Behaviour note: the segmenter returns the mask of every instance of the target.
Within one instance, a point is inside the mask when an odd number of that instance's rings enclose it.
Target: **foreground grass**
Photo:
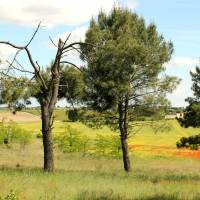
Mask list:
[[[17,170],[5,169],[0,172],[1,189],[0,189],[2,196],[7,194],[11,188],[12,188],[20,199],[28,199],[32,200],[39,199],[70,199],[68,200],[77,199],[103,199],[102,196],[106,199],[164,199],[161,197],[174,197],[170,199],[179,199],[183,200],[196,199],[200,195],[199,192],[200,187],[199,182],[200,178],[200,174],[184,174],[162,171],[157,174],[153,169],[145,171],[136,168],[132,173],[128,175],[118,171],[117,170],[112,172],[98,170],[98,171],[62,171],[51,174],[45,174],[36,169],[25,169]]]
[[[37,168],[20,168],[16,169],[12,168],[2,168],[0,172],[0,181],[1,183],[0,194],[5,195],[12,189],[15,191],[16,195],[21,199],[89,199],[104,196],[106,197],[103,199],[150,199],[154,197],[158,199],[164,199],[160,197],[164,197],[174,199],[197,199],[200,187],[199,183],[200,179],[200,174],[195,170],[191,169],[188,174],[189,166],[186,161],[168,161],[168,166],[166,166],[167,162],[166,160],[161,160],[157,161],[157,165],[159,162],[159,168],[155,167],[156,162],[151,160],[148,162],[136,160],[133,172],[127,175],[119,169],[120,163],[115,160],[101,160],[101,161],[94,159],[90,160],[82,158],[70,159],[66,160],[66,166],[64,170],[59,170],[53,174],[45,174]],[[108,161],[110,166],[117,163],[116,167],[110,169],[102,167],[107,165]],[[73,162],[74,166],[73,171],[67,162]],[[84,167],[80,170],[82,164],[85,164],[88,168]],[[182,166],[188,170],[184,172]],[[193,162],[191,166],[198,163]],[[78,169],[75,165],[79,165]]]
[[[115,159],[88,157],[83,157],[79,154],[63,154],[55,149],[55,154],[56,172],[52,174],[43,173],[41,169],[42,163],[42,143],[37,139],[33,144],[28,146],[24,149],[19,149],[18,145],[10,149],[3,147],[0,148],[0,196],[5,197],[12,189],[20,200],[74,200],[98,200],[115,200],[128,200],[132,199],[139,200],[146,200],[155,199],[166,200],[173,199],[188,200],[197,199],[200,195],[200,161],[192,159],[162,158],[158,156],[142,158],[132,154],[131,156],[133,167],[132,172],[128,174],[124,173],[121,160]]]

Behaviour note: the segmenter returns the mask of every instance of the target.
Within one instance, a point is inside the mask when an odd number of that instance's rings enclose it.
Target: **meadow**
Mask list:
[[[186,129],[181,127],[175,120],[167,120],[168,127],[160,132],[155,132],[152,127],[144,123],[129,139],[129,143],[132,166],[132,172],[128,174],[123,171],[122,159],[118,159],[92,156],[88,155],[84,156],[78,153],[62,153],[59,149],[55,148],[55,163],[56,171],[52,174],[47,174],[42,172],[43,157],[42,144],[41,138],[36,137],[40,130],[41,122],[18,122],[19,126],[24,129],[29,131],[33,136],[33,141],[29,144],[22,148],[17,144],[12,145],[12,147],[0,146],[0,197],[6,199],[11,194],[21,200],[68,200],[88,200],[135,200],[172,200],[177,199],[184,200],[196,200],[200,199],[200,156],[199,151],[193,151],[186,149],[176,149],[176,143],[181,137],[199,133],[199,129],[190,128]],[[65,116],[64,111],[58,110],[58,114],[54,126],[54,135],[61,133],[66,125],[68,125],[78,130],[83,134],[93,139],[99,134],[105,135],[110,134],[116,134],[107,127],[99,129],[92,129],[79,122],[74,123],[63,121]],[[30,111],[35,113],[38,111]]]

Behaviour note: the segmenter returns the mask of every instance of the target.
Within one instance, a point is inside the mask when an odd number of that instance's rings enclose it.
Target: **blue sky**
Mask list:
[[[16,43],[20,45],[26,43],[31,36],[38,21],[42,21],[43,26],[38,33],[30,47],[32,51],[34,59],[37,60],[44,67],[49,64],[55,54],[55,50],[51,44],[48,37],[51,36],[56,43],[59,37],[64,38],[72,31],[71,41],[84,39],[84,34],[87,29],[91,17],[96,16],[101,8],[108,12],[116,1],[112,0],[46,0],[40,1],[28,0],[1,0],[0,3],[1,10],[0,15],[0,40],[4,40]],[[193,70],[199,61],[200,51],[200,11],[200,0],[169,0],[165,1],[161,0],[120,0],[120,4],[128,7],[145,18],[147,24],[153,21],[157,26],[159,32],[163,34],[166,39],[173,42],[175,50],[171,61],[166,66],[166,72],[171,75],[175,75],[182,79],[182,82],[169,98],[174,106],[185,106],[184,98],[193,95],[190,89],[191,83],[189,71]],[[13,50],[1,44],[0,49],[0,58],[4,60],[11,58],[13,54]],[[25,55],[22,54],[19,59],[26,67],[31,69]],[[72,54],[68,56],[70,60],[79,64],[78,54]]]
[[[200,11],[199,13],[200,5],[200,0],[194,0],[191,1],[187,0],[169,0],[165,1],[161,0],[138,0],[138,6],[134,9],[146,19],[147,23],[153,22],[157,25],[159,32],[163,34],[167,40],[171,40],[174,45],[174,53],[171,61],[166,68],[166,72],[171,75],[175,75],[181,78],[182,82],[172,95],[169,95],[170,101],[171,99],[173,105],[180,106],[178,105],[184,106],[186,105],[184,101],[185,97],[193,95],[190,89],[191,85],[191,81],[190,77],[189,72],[193,70],[199,61],[200,51]]]

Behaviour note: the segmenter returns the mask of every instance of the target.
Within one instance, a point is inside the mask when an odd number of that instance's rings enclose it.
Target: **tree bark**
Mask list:
[[[124,106],[122,102],[119,102],[118,106],[119,120],[119,125],[120,133],[121,143],[123,158],[124,169],[126,172],[130,172],[131,170],[131,165],[129,155],[128,144],[127,140],[128,132],[128,100],[126,99],[124,103]]]
[[[53,172],[54,170],[54,156],[53,151],[52,130],[53,120],[52,118],[54,109],[58,99],[58,94],[60,79],[60,62],[63,48],[63,44],[61,40],[59,40],[58,44],[58,48],[55,60],[53,66],[52,65],[51,70],[52,76],[51,83],[46,91],[44,87],[42,90],[44,92],[40,95],[42,95],[41,100],[41,104],[42,124],[43,146],[44,150],[44,171],[49,172]]]
[[[53,172],[54,170],[54,158],[53,149],[52,132],[52,111],[48,109],[48,104],[41,104],[42,123],[42,133],[43,139],[44,157],[44,171],[49,172]]]

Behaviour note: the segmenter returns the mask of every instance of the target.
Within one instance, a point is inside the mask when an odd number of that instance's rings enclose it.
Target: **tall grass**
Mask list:
[[[156,182],[153,177],[144,181],[139,175],[138,177],[137,171],[133,172],[129,175],[127,175],[117,171],[113,172],[93,171],[60,171],[51,175],[45,174],[39,170],[35,169],[25,169],[27,170],[19,169],[5,169],[0,172],[1,187],[0,192],[3,197],[10,191],[11,187],[20,199],[59,199],[68,200],[78,199],[76,200],[85,199],[108,199],[112,200],[117,199],[123,200],[134,199],[177,199],[184,200],[197,199],[200,187],[199,184],[199,180],[180,178],[180,177],[176,180],[170,180],[168,176],[166,177],[162,175]],[[147,172],[151,174],[151,171]]]
[[[133,199],[138,200],[146,200],[155,199],[166,200],[170,199],[189,200],[198,199],[200,188],[200,163],[198,160],[186,159],[150,157],[142,158],[132,154],[131,158],[133,166],[132,172],[129,174],[123,172],[122,160],[118,159],[112,159],[89,157],[82,157],[78,154],[63,154],[56,150],[55,154],[56,172],[52,174],[43,173],[41,168],[42,164],[42,143],[37,139],[33,144],[27,146],[23,151],[17,146],[10,149],[0,148],[0,197],[6,197],[12,189],[20,200],[69,200],[93,200],[115,200],[129,200]]]

